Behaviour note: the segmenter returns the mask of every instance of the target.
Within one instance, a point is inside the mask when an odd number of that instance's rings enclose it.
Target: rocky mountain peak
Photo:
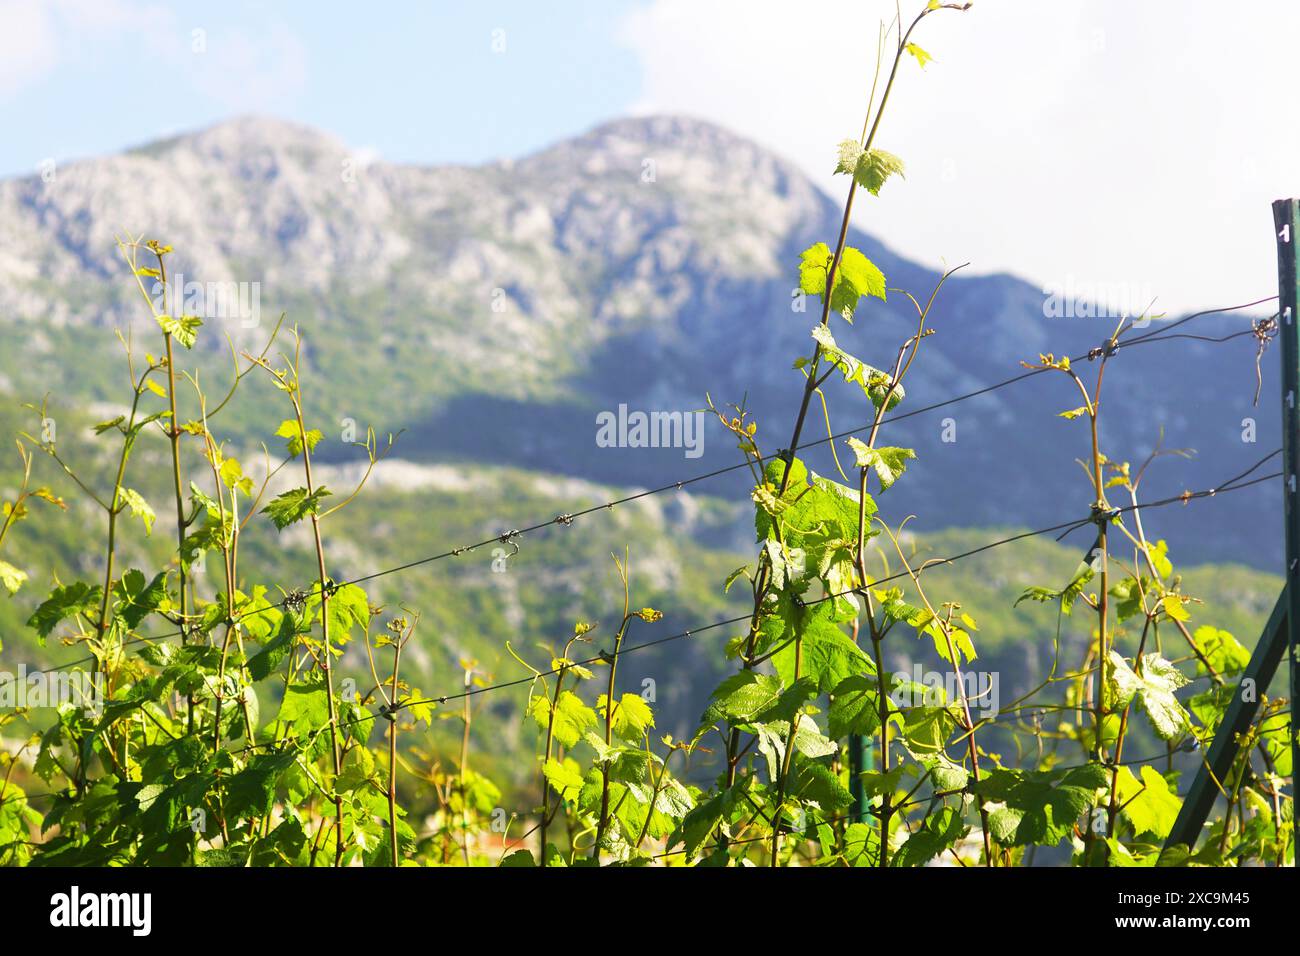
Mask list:
[[[307,125],[267,115],[241,115],[195,130],[182,133],[144,146],[134,151],[146,155],[172,155],[183,152],[203,157],[224,165],[236,163],[241,156],[258,153],[268,153],[305,159],[315,156],[347,154],[348,147],[336,136]]]
[[[142,333],[157,334],[113,243],[125,231],[160,238],[177,248],[172,268],[204,286],[231,282],[259,296],[262,327],[208,317],[205,341],[217,378],[229,372],[223,332],[251,346],[282,311],[306,333],[313,373],[330,383],[319,391],[323,416],[412,430],[404,454],[514,464],[614,481],[652,483],[680,470],[680,458],[649,469],[642,460],[592,450],[592,411],[615,408],[698,410],[707,391],[721,403],[744,400],[774,434],[803,384],[790,362],[808,352],[819,303],[794,296],[799,252],[815,241],[835,242],[840,211],[802,171],[776,153],[713,123],[677,115],[618,119],[512,162],[424,167],[367,161],[332,135],[281,119],[241,117],[116,155],[70,163],[50,175],[0,181],[0,331],[22,346],[0,351],[0,383],[24,398],[51,392],[85,404],[112,397],[101,328],[135,322]],[[904,421],[890,440],[915,449],[928,466],[889,500],[941,524],[1046,523],[1062,520],[1058,489],[1077,482],[1077,436],[1055,415],[1067,398],[1041,377],[953,408],[960,441],[943,439],[934,415]],[[1046,319],[1040,291],[1009,276],[962,276],[947,283],[928,324],[935,332],[906,387],[909,405],[924,405],[1007,378],[1040,351],[1086,354],[1114,325]],[[1172,491],[1223,477],[1215,463],[1242,461],[1241,420],[1259,414],[1261,435],[1274,429],[1272,409],[1225,401],[1197,385],[1229,373],[1253,387],[1253,346],[1213,352],[1203,343],[1183,342],[1176,362],[1122,365],[1112,375],[1125,400],[1144,414],[1108,419],[1108,454],[1140,461],[1163,426],[1167,447],[1200,447],[1202,459],[1166,469]],[[837,341],[865,362],[886,367],[916,322],[907,298],[893,291],[864,308],[852,328],[836,322]],[[925,299],[938,277],[932,269],[899,256],[855,230],[848,240],[876,262],[891,284]],[[1225,553],[1250,557],[1250,520],[1217,524]],[[1276,506],[1268,488],[1232,499],[1261,513]],[[861,419],[850,397],[832,423],[838,428]],[[955,474],[968,484],[962,495],[950,488]]]

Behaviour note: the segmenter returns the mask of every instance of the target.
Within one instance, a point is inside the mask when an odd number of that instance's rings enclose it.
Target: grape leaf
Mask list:
[[[905,471],[907,461],[917,457],[913,449],[894,447],[874,448],[855,437],[849,437],[846,441],[855,454],[856,462],[860,468],[873,468],[880,482],[882,491],[888,490]]]
[[[891,866],[902,867],[921,866],[933,859],[958,842],[970,830],[964,824],[960,813],[951,807],[943,807],[925,819],[924,824],[911,834],[890,862]]]
[[[298,735],[308,734],[327,724],[329,719],[329,704],[328,693],[323,676],[317,679],[287,685],[276,720],[282,724],[292,727]]]
[[[133,569],[128,571],[114,587],[114,595],[118,601],[116,613],[121,616],[129,629],[135,629],[146,615],[159,608],[167,598],[166,583],[166,572],[160,572],[149,582],[141,571]]]
[[[849,734],[871,735],[880,727],[880,710],[876,678],[863,675],[854,675],[846,678],[835,686],[828,714],[828,734],[837,740]]]
[[[28,578],[27,573],[7,562],[0,560],[0,581],[9,594],[14,594]]]
[[[153,509],[139,493],[129,488],[120,488],[119,493],[120,507],[128,508],[132,515],[141,519],[145,527],[147,536],[151,535],[152,527],[156,519],[156,515]]]
[[[858,159],[853,173],[855,181],[873,195],[878,195],[881,188],[887,179],[893,175],[903,176],[904,165],[902,160],[894,154],[874,148],[863,153]]]
[[[989,815],[990,833],[998,843],[1009,847],[1033,844],[1056,845],[1069,834],[1078,818],[1096,802],[1097,791],[1108,784],[1108,774],[1100,764],[1090,764],[1065,771],[1030,771],[995,769],[979,782],[970,784],[970,791],[984,799]]]
[[[157,321],[164,332],[169,335],[187,349],[192,348],[196,341],[198,329],[203,325],[201,317],[194,315],[183,315],[177,318],[164,314],[156,316]]]
[[[556,791],[562,796],[568,791],[582,789],[584,781],[579,765],[571,758],[567,758],[562,762],[554,758],[550,758],[545,761],[543,768],[544,776]]]
[[[905,45],[906,52],[913,56],[921,67],[924,68],[926,64],[934,59],[932,55],[916,44],[910,42]]]
[[[812,336],[821,347],[821,352],[841,373],[847,383],[857,384],[877,409],[884,405],[886,410],[891,410],[905,398],[906,393],[901,383],[895,382],[890,375],[865,363],[839,348],[831,332],[824,326],[817,326],[812,331]],[[798,365],[807,359],[800,359]]]
[[[828,692],[850,676],[866,671],[870,665],[864,653],[833,620],[833,611],[828,601],[809,607],[795,610],[794,630],[801,639],[801,661],[800,676],[813,680],[820,692]],[[772,661],[777,673],[787,686],[794,683],[795,658],[796,652],[794,641],[773,655]]]
[[[354,584],[345,584],[338,587],[330,594],[329,611],[330,638],[341,643],[350,640],[354,629],[359,627],[364,631],[370,621],[370,609],[366,593],[362,588]]]
[[[322,486],[309,494],[306,488],[294,489],[277,496],[261,512],[270,516],[277,529],[281,530],[311,514],[318,514],[321,500],[332,493]]]
[[[1111,666],[1107,682],[1112,701],[1120,708],[1132,702],[1138,703],[1148,716],[1157,734],[1164,740],[1171,740],[1190,728],[1189,716],[1182,705],[1175,697],[1173,691],[1189,683],[1173,664],[1153,652],[1142,655],[1140,674],[1134,671],[1123,657],[1112,650],[1109,657]]]
[[[79,613],[87,612],[98,607],[103,593],[102,586],[92,586],[81,581],[68,585],[55,588],[30,617],[27,623],[29,627],[35,628],[42,639],[46,638],[62,620]]]
[[[640,695],[633,693],[625,693],[613,706],[611,721],[611,728],[616,735],[625,739],[638,740],[642,737],[647,729],[654,726],[653,714],[650,707]],[[602,716],[606,716],[607,700],[605,695],[600,695],[597,702],[597,709]]]
[[[701,719],[701,724],[710,725],[721,719],[733,724],[745,723],[757,717],[777,702],[782,692],[782,685],[778,677],[756,673],[752,670],[743,670],[725,679],[714,691],[709,705]]]
[[[290,456],[295,458],[302,453],[304,444],[309,452],[313,451],[323,436],[319,430],[309,429],[304,433],[296,419],[286,419],[280,424],[275,434],[279,437],[286,438],[287,451]]]
[[[1223,674],[1234,674],[1243,671],[1250,661],[1250,651],[1237,641],[1231,633],[1206,625],[1197,628],[1193,635],[1194,641],[1216,672]],[[1204,664],[1198,660],[1198,672],[1204,672]]]
[[[860,297],[867,294],[884,300],[886,296],[886,280],[879,268],[854,247],[845,247],[836,270],[834,286],[831,292],[829,308],[851,322]],[[800,290],[807,294],[820,296],[825,304],[827,277],[835,256],[825,243],[817,243],[802,252],[799,266]]]
[[[536,696],[529,708],[534,720],[544,730],[554,709],[554,720],[552,731],[555,740],[567,748],[575,746],[584,733],[597,724],[596,712],[583,703],[577,695],[566,690],[561,692],[553,707],[550,699],[544,696]]]
[[[1177,794],[1171,791],[1165,778],[1154,768],[1148,765],[1140,767],[1142,778],[1140,782],[1128,767],[1120,767],[1116,782],[1117,796],[1123,815],[1132,823],[1137,834],[1150,834],[1158,840],[1166,838],[1171,831],[1181,808],[1181,802]]]

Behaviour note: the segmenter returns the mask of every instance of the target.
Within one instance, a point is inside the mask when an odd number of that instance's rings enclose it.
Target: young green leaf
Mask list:
[[[909,708],[904,715],[904,734],[909,750],[915,753],[934,754],[943,752],[949,736],[956,725],[956,719],[948,708],[939,706],[920,706]]]
[[[1181,801],[1176,793],[1172,791],[1164,777],[1153,767],[1147,765],[1140,768],[1142,777],[1140,782],[1128,767],[1120,767],[1116,783],[1117,799],[1123,810],[1122,815],[1127,818],[1138,835],[1149,834],[1157,840],[1164,840],[1171,831],[1181,808]]]
[[[309,515],[318,514],[321,500],[332,493],[322,486],[309,494],[306,488],[297,488],[279,495],[264,508],[261,512],[270,516],[277,529],[281,530]]]
[[[288,685],[285,690],[280,709],[276,719],[281,724],[293,728],[298,735],[309,734],[328,724],[329,716],[328,693],[323,676],[319,678]]]
[[[922,866],[956,844],[969,830],[958,811],[950,807],[944,807],[927,817],[922,826],[912,833],[890,862],[892,866],[901,867]]]
[[[934,59],[929,53],[915,43],[908,42],[905,48],[906,52],[913,56],[921,67],[924,68],[928,62]]]
[[[1203,625],[1194,632],[1193,639],[1205,658],[1218,674],[1235,674],[1244,670],[1250,661],[1250,651],[1237,641],[1230,632],[1207,625]],[[1204,672],[1204,664],[1198,660],[1198,671]]]
[[[42,639],[48,637],[61,621],[76,614],[90,611],[98,607],[103,593],[102,586],[92,586],[81,581],[55,588],[50,595],[36,610],[28,620],[27,625],[36,629]]]
[[[857,384],[877,409],[887,402],[886,410],[891,410],[906,396],[902,384],[894,381],[890,375],[863,362],[839,348],[831,332],[824,326],[819,325],[812,330],[812,336],[821,348],[821,354],[839,370],[847,383]]]
[[[14,594],[28,578],[27,573],[5,561],[0,560],[0,582],[9,594]]]
[[[156,316],[157,321],[164,332],[169,335],[187,349],[192,348],[196,341],[198,329],[203,325],[201,317],[194,315],[182,315],[180,319],[164,314]]]
[[[323,436],[318,429],[309,429],[304,434],[296,419],[286,419],[277,428],[276,435],[287,439],[286,443],[287,451],[291,458],[295,458],[302,453],[304,444],[309,452],[313,451]]]
[[[168,597],[166,586],[166,571],[160,572],[150,581],[140,570],[133,569],[128,571],[114,587],[113,592],[118,602],[116,612],[123,620],[129,629],[135,629],[146,616],[161,607]]]
[[[1172,692],[1190,682],[1173,665],[1155,652],[1142,655],[1140,674],[1133,670],[1122,656],[1112,650],[1109,657],[1111,667],[1108,677],[1108,689],[1115,704],[1119,707],[1127,706],[1131,702],[1137,702],[1147,714],[1157,734],[1164,740],[1172,740],[1190,727],[1188,714]]]
[[[1065,771],[1023,771],[997,768],[979,781],[970,783],[970,790],[983,800],[989,815],[990,833],[997,842],[1006,846],[1037,844],[1053,846],[1069,835],[1080,816],[1097,801],[1098,794],[1109,782],[1108,772],[1101,765],[1091,764]]]
[[[877,678],[864,675],[853,675],[846,678],[834,687],[828,715],[828,734],[836,740],[849,734],[870,735],[875,733],[880,725],[880,711]]]
[[[621,738],[639,741],[647,729],[654,726],[653,714],[649,706],[639,694],[626,693],[614,704],[611,720],[612,731]],[[601,716],[606,716],[607,700],[606,695],[600,695],[597,702],[597,710]]]
[[[834,620],[832,607],[828,601],[803,609],[796,609],[791,636],[799,636],[801,657],[800,676],[812,680],[821,692],[828,692],[850,676],[867,672],[869,661],[865,654]],[[796,644],[792,641],[773,655],[772,662],[778,674],[787,687],[795,682]]]
[[[345,642],[351,638],[354,628],[364,631],[370,620],[370,608],[365,590],[354,584],[345,584],[334,589],[330,596],[329,607],[330,638],[339,642]]]
[[[565,758],[563,762],[554,758],[550,758],[545,761],[543,768],[543,773],[546,779],[561,797],[572,791],[581,790],[585,784],[579,765],[571,758]]]
[[[888,490],[906,469],[906,461],[917,458],[913,449],[894,447],[872,448],[856,437],[850,437],[845,440],[855,455],[857,465],[861,468],[873,468],[880,482],[882,491]]]
[[[290,651],[299,632],[298,626],[291,614],[280,615],[273,635],[264,644],[261,650],[247,661],[250,675],[256,682],[264,680],[277,670]]]
[[[119,494],[120,505],[129,510],[132,515],[141,519],[145,527],[147,536],[151,534],[152,527],[156,519],[156,515],[153,509],[139,493],[129,488],[121,488]]]
[[[852,800],[850,792],[841,782],[837,774],[829,767],[822,763],[809,761],[800,761],[789,787],[789,796],[815,804],[825,813],[834,813],[848,807]]]
[[[845,174],[854,175],[859,159],[864,152],[860,143],[856,140],[849,139],[841,142],[837,147],[838,159],[833,174]]]
[[[873,148],[862,153],[857,157],[852,173],[856,182],[873,195],[879,195],[879,191],[891,175],[903,175],[904,165],[902,160],[895,155],[883,150]]]
[[[1177,621],[1185,621],[1190,620],[1190,615],[1181,596],[1173,593],[1168,593],[1163,596],[1161,600],[1161,604],[1168,617]]]
[[[556,741],[566,747],[575,746],[585,732],[598,724],[596,713],[589,707],[573,692],[565,690],[561,692],[554,708],[553,735]],[[536,723],[543,729],[547,726],[552,710],[552,703],[546,696],[536,696],[530,705],[530,711]]]
[[[713,692],[712,699],[701,719],[702,724],[711,725],[717,721],[724,720],[732,724],[743,724],[753,719],[775,704],[780,697],[783,689],[780,680],[774,676],[759,674],[752,670],[743,670],[725,679]]]
[[[880,270],[856,248],[845,246],[838,265],[830,300],[830,309],[851,322],[860,297],[864,295],[874,296],[884,300],[886,295],[886,281]],[[821,296],[825,302],[827,278],[834,256],[826,243],[817,243],[802,252],[799,270],[800,288],[804,293]]]
[[[230,457],[223,460],[219,469],[219,473],[222,483],[228,488],[241,491],[247,496],[252,496],[254,486],[252,479],[244,475],[241,464],[236,458]]]

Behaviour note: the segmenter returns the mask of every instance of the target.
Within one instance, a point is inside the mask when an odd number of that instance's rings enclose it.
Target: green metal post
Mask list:
[[[1190,789],[1165,846],[1184,845],[1194,847],[1225,778],[1239,752],[1238,736],[1250,728],[1258,711],[1261,698],[1272,681],[1285,650],[1288,656],[1292,760],[1292,793],[1295,794],[1295,767],[1299,761],[1295,726],[1295,702],[1300,669],[1296,644],[1300,629],[1300,502],[1297,495],[1297,474],[1300,451],[1300,338],[1296,325],[1300,319],[1300,199],[1274,201],[1272,206],[1278,253],[1279,299],[1278,303],[1283,437],[1283,483],[1285,534],[1285,584],[1221,724]]]
[[[862,772],[873,770],[873,757],[869,738],[859,734],[852,734],[849,739],[851,807],[855,821],[861,823],[869,822],[870,815],[870,802],[866,795],[861,776]]]
[[[1166,847],[1181,845],[1194,847],[1239,750],[1238,736],[1248,730],[1257,716],[1263,691],[1272,682],[1285,647],[1288,618],[1289,589],[1284,589],[1277,602],[1211,744],[1188,792],[1166,842]]]
[[[1300,674],[1297,650],[1297,638],[1300,633],[1300,581],[1296,578],[1300,567],[1300,499],[1297,494],[1297,474],[1300,450],[1300,335],[1297,331],[1300,311],[1300,199],[1277,200],[1273,205],[1279,264],[1279,335],[1282,351],[1282,392],[1284,513],[1286,525],[1286,591],[1289,597],[1286,632],[1289,664],[1290,722],[1292,757],[1292,793],[1295,794],[1295,768],[1300,759],[1295,720],[1295,703]]]

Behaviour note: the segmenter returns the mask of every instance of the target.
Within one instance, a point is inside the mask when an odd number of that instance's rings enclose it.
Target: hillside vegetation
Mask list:
[[[1244,381],[1279,326],[1237,304],[1213,314],[1236,330],[1216,339],[1143,313],[1056,328],[1021,283],[919,269],[852,228],[852,218],[907,168],[876,139],[895,84],[925,77],[924,20],[969,8],[936,0],[883,29],[862,131],[833,151],[847,194],[840,211],[780,162],[716,129],[667,119],[613,125],[519,163],[450,172],[384,167],[332,180],[339,156],[306,130],[283,130],[246,152],[242,122],[75,168],[57,191],[26,180],[0,186],[0,221],[12,221],[22,256],[0,261],[0,305],[15,328],[38,327],[3,368],[13,399],[0,404],[13,455],[0,466],[0,655],[26,668],[0,712],[0,862],[46,866],[822,866],[1283,866],[1294,860],[1290,701],[1246,677],[1252,646],[1281,586],[1259,532],[1278,497],[1277,449],[1243,418]],[[275,299],[294,309],[288,321],[246,321],[185,297],[191,262],[231,279],[261,270]],[[649,443],[591,427],[629,409],[707,423],[708,453],[683,438]],[[1187,777],[1237,714],[1210,818],[1185,801]],[[114,212],[155,218],[149,234],[105,234],[101,195]],[[216,210],[236,210],[233,230],[209,229]],[[1193,432],[1207,456],[1178,446]]]

